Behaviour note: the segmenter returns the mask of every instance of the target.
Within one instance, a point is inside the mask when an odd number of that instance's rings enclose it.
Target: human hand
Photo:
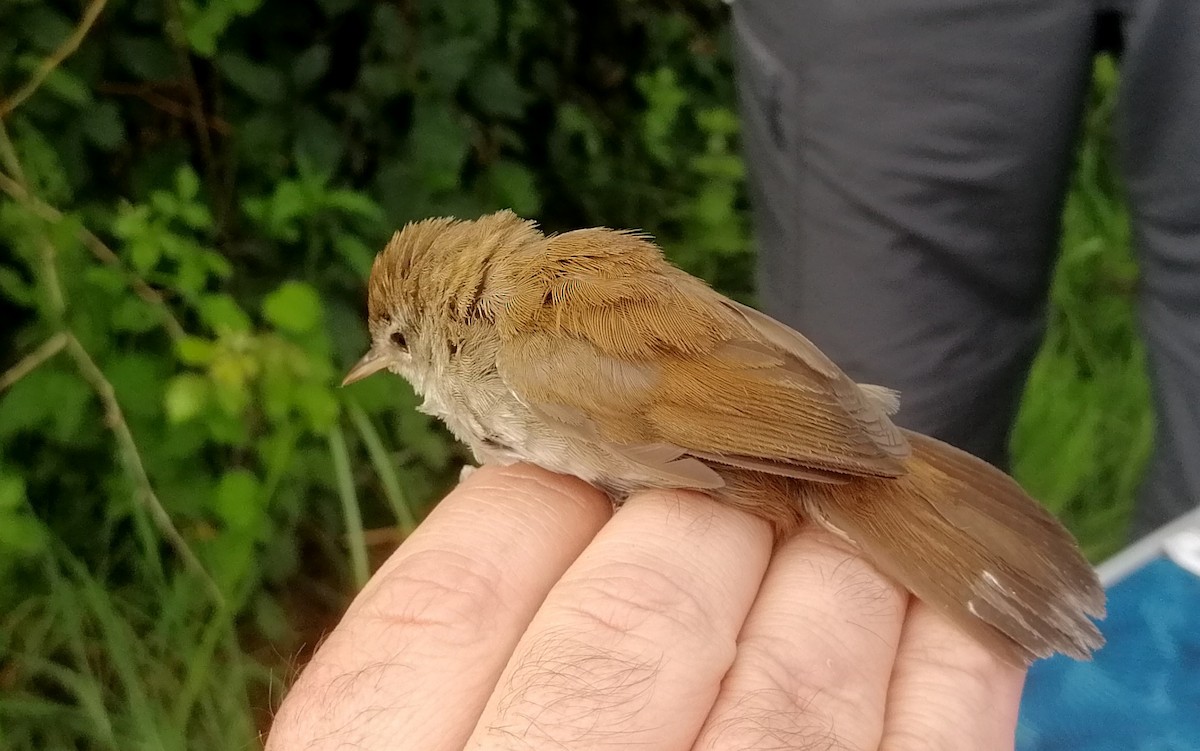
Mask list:
[[[615,517],[602,493],[576,479],[519,464],[508,468],[483,467],[452,492],[373,577],[302,674],[278,712],[267,749],[592,749],[597,747],[663,749],[1012,749],[1024,671],[1007,665],[884,577],[829,534],[810,526],[775,550],[767,523],[696,493],[659,491],[636,494]]]

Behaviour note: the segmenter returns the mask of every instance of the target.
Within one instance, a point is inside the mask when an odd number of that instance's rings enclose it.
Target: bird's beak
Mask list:
[[[385,368],[387,364],[386,358],[378,354],[372,349],[367,352],[348,372],[342,382],[343,387],[361,380]]]

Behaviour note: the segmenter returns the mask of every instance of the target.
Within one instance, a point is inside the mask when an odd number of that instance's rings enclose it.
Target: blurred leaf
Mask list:
[[[330,392],[328,387],[320,384],[306,383],[298,386],[296,393],[297,404],[307,419],[309,427],[315,434],[328,429],[335,423],[339,410],[339,404]]]
[[[492,166],[488,174],[489,178],[494,186],[499,204],[503,207],[510,208],[518,214],[527,217],[535,215],[540,211],[542,204],[533,173],[520,164],[509,161],[500,161]]]
[[[679,85],[675,72],[668,67],[662,67],[649,74],[642,74],[637,79],[637,88],[645,98],[648,106],[643,118],[643,135],[648,151],[662,163],[671,163],[673,150],[672,135],[681,110],[687,99],[687,95]]]
[[[60,66],[54,69],[45,79],[42,84],[42,88],[52,93],[61,100],[78,107],[88,106],[92,99],[91,92],[84,81],[68,70]]]
[[[124,127],[117,106],[111,102],[99,102],[90,108],[83,120],[84,131],[92,142],[104,149],[109,150],[113,149],[122,143],[124,139]]]
[[[167,370],[161,359],[141,352],[127,352],[116,356],[104,363],[103,371],[113,386],[122,409],[131,417],[158,417],[161,409],[161,397]]]
[[[113,45],[113,51],[127,72],[144,81],[162,81],[174,78],[177,74],[175,58],[165,40],[155,37],[122,35],[117,43]]]
[[[443,107],[438,107],[428,102],[418,103],[414,116],[414,122],[409,134],[409,148],[415,167],[420,173],[422,181],[430,190],[436,191],[453,189],[457,185],[461,168],[467,156],[468,142],[466,129],[459,124],[450,111]]]
[[[26,307],[33,307],[36,299],[33,284],[25,279],[14,270],[5,266],[0,266],[0,294],[13,302]]]
[[[345,151],[344,139],[334,123],[319,113],[309,110],[303,110],[297,121],[296,150],[296,160],[306,159],[320,172],[329,173],[335,170]]]
[[[26,502],[26,484],[24,479],[18,475],[12,474],[6,469],[0,473],[0,519],[8,518],[6,515],[24,506]]]
[[[158,312],[148,303],[136,297],[127,297],[118,303],[111,313],[111,321],[115,330],[142,333],[156,328],[161,320]]]
[[[67,440],[73,436],[85,415],[85,405],[90,401],[92,393],[86,384],[74,373],[44,365],[21,379],[0,396],[0,438],[22,431],[48,427],[51,436]]]
[[[266,639],[273,641],[282,641],[293,631],[288,619],[288,614],[278,603],[275,598],[265,594],[256,598],[253,605],[254,624]]]
[[[333,246],[336,253],[346,261],[357,277],[366,278],[369,274],[376,250],[369,247],[358,238],[346,234],[335,238]]]
[[[176,171],[175,180],[175,186],[177,195],[185,201],[189,201],[196,198],[199,194],[200,182],[198,177],[195,171],[189,167],[183,167]]]
[[[298,88],[304,88],[316,82],[326,71],[328,67],[330,51],[328,46],[324,44],[316,44],[306,50],[295,58],[291,71],[292,78]]]
[[[203,296],[199,302],[199,311],[201,318],[208,326],[217,331],[248,332],[251,327],[250,319],[233,298],[226,294],[217,293]]]
[[[321,308],[320,299],[315,289],[302,282],[290,281],[285,283],[265,298],[263,305],[263,312],[267,320],[283,330],[293,333],[305,333],[312,330],[320,320]]]
[[[264,511],[259,500],[261,487],[257,477],[252,473],[243,469],[235,469],[225,473],[218,484],[214,499],[214,509],[220,518],[229,526],[235,529],[249,529],[257,525]]]
[[[286,79],[280,72],[268,66],[254,62],[239,53],[227,53],[216,56],[216,66],[228,81],[253,99],[265,103],[277,103],[282,101],[287,91]]]
[[[22,31],[24,36],[29,39],[40,52],[48,54],[57,48],[72,32],[74,25],[74,21],[48,5],[37,3],[24,17],[25,25]]]
[[[480,47],[479,41],[468,36],[455,39],[450,39],[427,45],[421,50],[420,57],[421,66],[433,88],[437,91],[448,93],[454,91],[466,78],[472,68]]]
[[[48,539],[45,527],[34,517],[23,514],[11,514],[0,518],[0,550],[7,548],[25,555],[30,555],[40,552],[46,545]]]
[[[215,347],[213,342],[196,336],[188,335],[175,341],[175,349],[180,361],[187,365],[198,366],[208,364],[213,358]]]
[[[326,195],[326,202],[330,207],[338,209],[346,213],[367,219],[376,220],[382,219],[382,212],[379,206],[366,194],[354,191],[344,190],[333,190]]]
[[[250,14],[260,6],[262,0],[179,0],[184,22],[184,33],[189,43],[198,54],[208,57],[215,53],[218,40],[236,17]]]
[[[512,71],[507,67],[498,63],[491,63],[470,78],[467,88],[472,98],[485,114],[496,117],[519,118],[524,112],[529,96],[516,80]]]
[[[193,373],[184,373],[172,378],[167,386],[164,398],[164,406],[167,417],[174,423],[180,423],[194,418],[202,412],[212,391],[210,383],[202,377]]]

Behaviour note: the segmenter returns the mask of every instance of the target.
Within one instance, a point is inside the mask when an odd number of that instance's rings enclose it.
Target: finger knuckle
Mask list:
[[[575,584],[567,605],[569,620],[575,621],[579,628],[595,636],[607,634],[614,642],[633,636],[668,644],[727,645],[732,659],[734,634],[720,634],[716,625],[719,620],[709,604],[697,594],[695,583],[682,573],[650,564],[621,563],[610,565]]]
[[[443,643],[471,643],[480,635],[494,628],[505,605],[499,584],[504,579],[494,565],[461,553],[437,550],[416,552],[394,568],[380,583],[381,589],[365,608],[362,616],[385,622],[390,628],[418,631]]]

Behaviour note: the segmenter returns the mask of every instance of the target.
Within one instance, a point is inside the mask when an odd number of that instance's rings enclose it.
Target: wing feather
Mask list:
[[[910,446],[887,416],[895,407],[895,393],[876,387],[860,388],[803,336],[761,313],[719,295],[698,280],[668,265],[654,246],[641,237],[607,230],[588,230],[550,238],[530,262],[526,278],[517,281],[497,323],[505,342],[498,360],[499,373],[518,398],[560,428],[639,451],[650,445],[679,461],[685,453],[702,461],[827,482],[844,481],[846,475],[894,477],[903,474]]]

